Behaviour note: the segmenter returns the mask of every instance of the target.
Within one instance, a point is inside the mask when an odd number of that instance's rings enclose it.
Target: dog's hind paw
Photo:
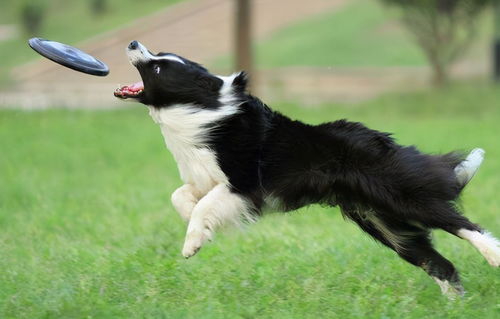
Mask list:
[[[465,293],[465,291],[463,287],[460,283],[461,282],[451,282],[447,280],[441,280],[436,277],[432,277],[436,282],[439,286],[441,290],[441,293],[449,299],[454,300],[458,297],[463,297]]]
[[[481,232],[462,229],[457,232],[458,236],[469,241],[483,256],[491,266],[496,267],[500,267],[500,241],[487,232]]]
[[[494,267],[500,267],[500,246],[498,245],[496,246],[485,247],[484,249],[480,250],[481,253],[490,265]]]

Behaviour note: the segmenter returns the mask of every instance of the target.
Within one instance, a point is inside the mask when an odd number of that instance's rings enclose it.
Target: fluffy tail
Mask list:
[[[454,170],[459,184],[461,188],[465,187],[474,176],[482,163],[484,159],[485,150],[479,148],[474,148],[469,154],[466,159],[457,165]]]

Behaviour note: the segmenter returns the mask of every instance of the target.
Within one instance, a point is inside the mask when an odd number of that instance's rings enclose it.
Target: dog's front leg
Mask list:
[[[238,224],[244,219],[251,219],[249,212],[249,205],[246,199],[240,195],[232,192],[226,184],[220,184],[216,186],[203,197],[199,201],[194,208],[191,217],[187,230],[184,246],[182,252],[183,256],[188,258],[194,255],[206,241],[212,239],[215,229],[226,224]]]
[[[174,207],[180,215],[184,221],[189,221],[191,217],[192,212],[195,206],[198,202],[201,196],[201,194],[196,187],[190,184],[185,184],[173,192],[171,196],[171,200]]]

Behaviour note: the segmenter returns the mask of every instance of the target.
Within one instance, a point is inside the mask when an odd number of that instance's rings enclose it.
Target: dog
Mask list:
[[[370,129],[359,123],[342,120],[316,125],[309,125],[289,118],[271,109],[257,98],[247,92],[248,77],[244,71],[230,76],[213,75],[199,64],[172,53],[154,54],[138,41],[131,41],[126,50],[130,62],[139,71],[142,81],[116,90],[113,94],[120,99],[137,101],[148,106],[150,116],[159,125],[167,147],[175,158],[183,184],[173,193],[171,199],[174,207],[188,224],[182,255],[186,258],[195,255],[205,242],[212,239],[216,229],[227,224],[239,225],[255,221],[267,211],[287,212],[315,203],[330,206],[338,206],[345,218],[352,221],[376,240],[394,251],[406,261],[421,268],[437,282],[444,294],[451,296],[462,295],[464,290],[455,267],[433,248],[430,237],[431,229],[441,229],[470,242],[493,267],[500,267],[500,242],[478,225],[471,222],[460,213],[457,203],[460,193],[474,175],[483,161],[484,153],[483,149],[475,149],[467,156],[454,152],[442,155],[430,155],[419,152],[415,147],[397,145],[389,134]]]

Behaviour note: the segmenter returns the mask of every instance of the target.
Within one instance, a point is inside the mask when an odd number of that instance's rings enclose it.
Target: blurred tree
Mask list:
[[[441,86],[447,82],[448,78],[449,66],[462,54],[469,45],[474,37],[476,30],[476,25],[478,16],[482,9],[495,0],[381,0],[382,2],[401,7],[403,14],[403,22],[412,34],[414,35],[417,42],[424,52],[433,70],[433,78],[435,85]]]
[[[108,5],[107,0],[91,0],[90,3],[91,8],[91,12],[95,15],[100,15],[104,14],[107,10],[108,9]]]
[[[21,2],[20,7],[20,13],[21,23],[24,30],[30,35],[37,35],[39,34],[43,24],[47,9],[47,3],[43,0],[27,0]]]

